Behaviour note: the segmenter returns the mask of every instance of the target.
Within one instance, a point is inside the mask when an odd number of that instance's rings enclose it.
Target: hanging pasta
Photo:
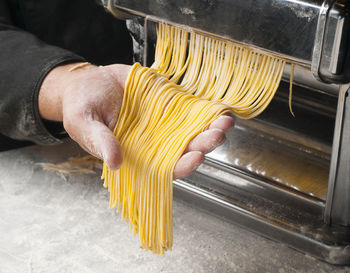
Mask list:
[[[123,165],[118,171],[112,171],[104,164],[102,177],[110,195],[110,207],[122,212],[122,218],[128,221],[135,234],[139,233],[141,247],[163,255],[165,250],[171,249],[173,244],[172,231],[172,184],[174,167],[190,141],[221,115],[229,112],[244,118],[251,118],[257,116],[267,107],[274,95],[281,79],[285,64],[284,60],[262,54],[240,45],[207,37],[194,33],[189,34],[184,30],[160,24],[157,30],[157,40],[154,65],[150,68],[135,64],[132,68],[127,79],[122,106],[114,133],[122,145],[123,153]]]

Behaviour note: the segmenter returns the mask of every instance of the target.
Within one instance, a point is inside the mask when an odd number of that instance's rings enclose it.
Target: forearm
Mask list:
[[[33,36],[22,31],[9,28],[0,23],[0,73],[1,77],[0,86],[0,98],[1,102],[0,109],[0,133],[15,139],[24,140],[29,140],[41,144],[53,144],[58,142],[46,129],[39,114],[38,105],[38,95],[41,84],[46,75],[55,67],[66,62],[75,62],[84,59],[68,51],[47,45],[37,39]]]

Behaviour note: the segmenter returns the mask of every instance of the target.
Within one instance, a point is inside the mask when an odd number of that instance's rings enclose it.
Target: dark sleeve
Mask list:
[[[58,143],[60,141],[48,132],[39,114],[38,107],[38,95],[41,84],[48,72],[58,65],[69,62],[84,61],[82,57],[64,49],[48,45],[43,42],[31,34],[15,27],[12,23],[9,9],[6,0],[0,0],[0,133],[14,139],[31,141],[38,144],[49,145]]]

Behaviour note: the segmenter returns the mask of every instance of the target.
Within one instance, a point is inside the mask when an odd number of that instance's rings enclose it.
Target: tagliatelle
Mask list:
[[[281,79],[285,64],[284,60],[262,54],[240,45],[207,37],[162,24],[157,29],[158,37],[153,68],[142,67],[139,63],[133,66],[127,79],[122,106],[114,133],[123,147],[123,164],[119,171],[110,171],[105,163],[102,178],[110,193],[110,208],[122,209],[122,218],[127,220],[133,229],[134,234],[139,233],[142,247],[160,254],[171,248],[173,243],[172,230],[172,184],[174,167],[190,141],[221,115],[229,112],[244,118],[252,118],[259,114],[267,107],[274,95]]]

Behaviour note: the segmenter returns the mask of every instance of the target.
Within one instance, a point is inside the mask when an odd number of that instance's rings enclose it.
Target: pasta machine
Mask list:
[[[143,35],[140,44],[138,58],[148,65],[153,61],[156,22],[163,22],[192,31],[242,44],[261,52],[283,58],[295,66],[292,101],[295,117],[290,114],[288,106],[290,66],[286,67],[283,79],[273,101],[265,112],[253,120],[236,120],[236,126],[228,135],[225,143],[207,156],[204,164],[191,176],[185,179],[174,181],[174,194],[211,212],[224,217],[264,236],[283,242],[296,249],[333,264],[350,264],[350,84],[350,1],[341,0],[169,0],[115,0],[103,2],[118,17],[139,22],[139,27],[131,27],[132,32],[137,30]]]

